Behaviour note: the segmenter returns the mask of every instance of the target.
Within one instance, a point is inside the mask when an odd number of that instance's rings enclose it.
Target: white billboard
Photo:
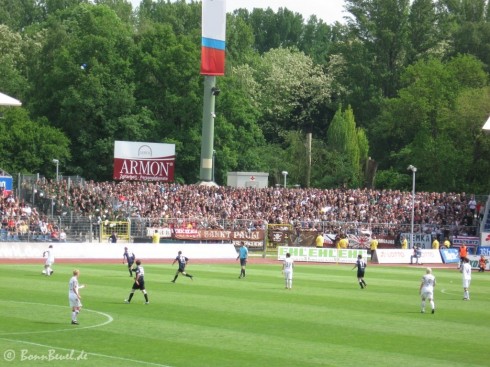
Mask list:
[[[114,150],[114,165],[113,178],[116,180],[154,181],[172,182],[174,180],[175,150],[175,144],[137,142],[115,141]]]

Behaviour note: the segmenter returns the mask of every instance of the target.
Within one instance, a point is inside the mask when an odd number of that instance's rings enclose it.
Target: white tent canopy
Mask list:
[[[9,96],[0,92],[0,106],[21,106],[22,104],[20,101]]]
[[[485,123],[483,127],[484,130],[490,130],[490,116]]]

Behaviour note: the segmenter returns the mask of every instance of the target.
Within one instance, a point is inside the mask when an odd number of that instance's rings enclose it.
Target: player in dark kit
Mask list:
[[[144,273],[144,269],[141,265],[141,261],[140,260],[136,260],[136,268],[132,271],[134,271],[136,275],[135,277],[135,281],[132,287],[132,289],[127,300],[125,300],[125,303],[130,303],[132,298],[134,294],[137,289],[141,290],[144,296],[145,300],[145,304],[149,304],[148,294],[147,293],[145,287]]]
[[[364,280],[365,269],[367,264],[366,263],[362,258],[362,254],[359,254],[355,265],[353,269],[357,268],[357,276],[359,284],[361,288],[362,289],[367,286],[366,282]]]
[[[129,252],[127,247],[125,247],[124,250],[125,250],[123,254],[123,265],[126,261],[127,262],[128,268],[128,270],[131,278],[133,276],[132,271],[132,267],[135,260],[135,254],[131,252]]]
[[[192,281],[193,277],[193,276],[185,272],[185,268],[189,260],[188,258],[183,255],[182,256],[182,251],[179,251],[177,256],[174,260],[172,264],[173,266],[177,261],[179,265],[179,267],[175,275],[173,280],[171,282],[175,283],[176,280],[179,275],[179,273],[181,273],[187,277],[190,277]]]

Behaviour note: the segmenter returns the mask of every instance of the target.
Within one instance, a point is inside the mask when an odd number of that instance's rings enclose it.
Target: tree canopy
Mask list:
[[[425,190],[488,193],[490,189],[490,136],[483,133],[481,127],[490,114],[490,5],[488,0],[345,0],[348,22],[328,24],[314,16],[307,19],[287,9],[239,9],[227,15],[227,44],[226,75],[217,79],[221,92],[216,101],[215,138],[216,182],[225,185],[228,171],[267,171],[273,184],[281,183],[281,171],[289,171],[289,184],[324,188],[341,186],[360,187],[371,183],[381,188],[410,189],[407,167],[410,163],[418,167],[418,187]],[[21,109],[1,108],[1,167],[9,171],[49,173],[52,158],[60,159],[65,174],[81,175],[89,179],[106,180],[111,178],[114,140],[175,143],[177,156],[175,174],[177,182],[192,183],[198,182],[201,140],[203,79],[200,75],[201,1],[142,1],[136,11],[127,0],[28,0],[24,1],[0,0],[0,84],[2,91],[24,101]]]

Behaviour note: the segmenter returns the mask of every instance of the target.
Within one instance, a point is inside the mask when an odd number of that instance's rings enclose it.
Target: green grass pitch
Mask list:
[[[367,289],[360,290],[352,265],[305,265],[297,262],[292,290],[285,290],[279,262],[273,265],[257,264],[250,260],[245,279],[238,279],[239,264],[189,264],[188,271],[194,276],[194,280],[180,276],[175,284],[171,283],[176,267],[169,264],[144,264],[150,304],[145,306],[143,295],[138,290],[131,304],[123,304],[133,283],[124,264],[55,264],[53,277],[41,276],[42,265],[0,264],[0,366],[128,366],[209,367],[374,366],[489,366],[490,358],[486,353],[490,342],[490,274],[474,272],[471,287],[471,301],[463,301],[461,274],[455,269],[434,269],[437,285],[435,293],[436,313],[420,313],[419,283],[426,268],[368,266],[366,273]],[[71,325],[67,295],[69,278],[74,267],[81,269],[80,283],[87,286],[81,291],[84,308],[79,316],[80,325]]]

